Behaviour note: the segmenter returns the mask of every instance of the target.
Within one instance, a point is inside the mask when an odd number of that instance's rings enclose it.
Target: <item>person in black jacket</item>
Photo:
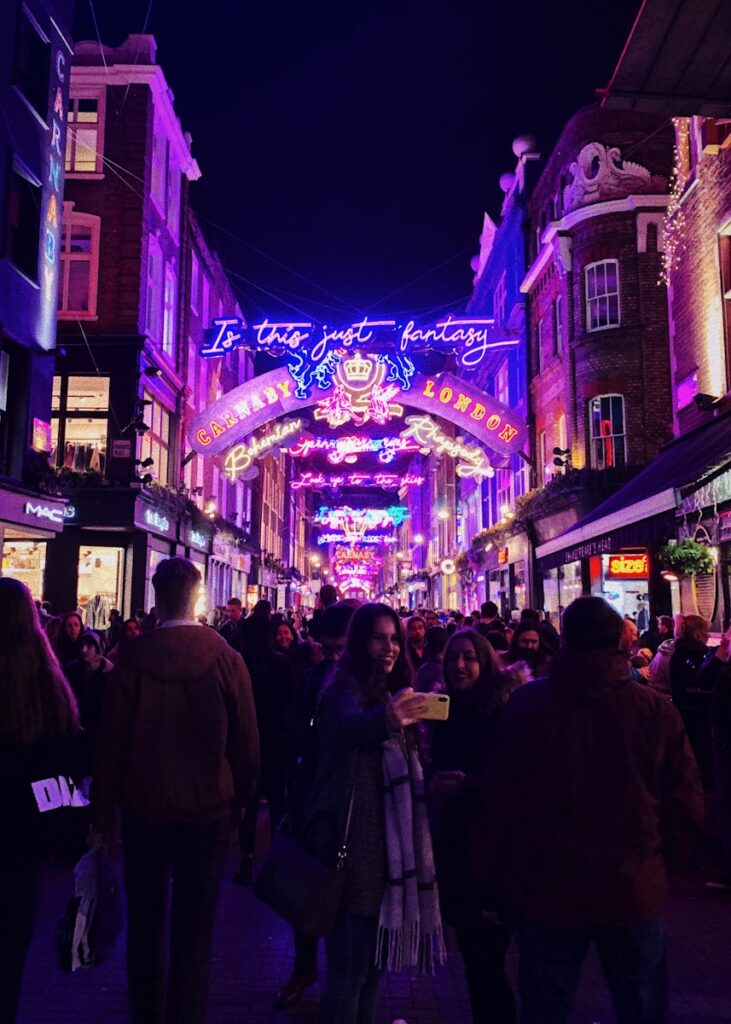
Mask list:
[[[273,638],[268,614],[258,613],[245,620],[245,661],[251,677],[261,749],[261,772],[259,788],[247,803],[239,828],[240,866],[233,879],[238,885],[249,885],[252,876],[257,818],[261,796],[267,799],[271,833],[275,831],[284,816],[285,810],[287,768],[287,745],[295,694],[293,669],[287,658],[273,650]],[[258,606],[269,605],[264,601],[259,601]]]
[[[290,758],[290,781],[287,806],[289,818],[295,831],[301,826],[304,810],[304,805],[311,787],[317,762],[316,721],[318,703],[323,686],[344,651],[347,626],[354,612],[353,606],[339,603],[324,610],[320,620],[320,644],[324,659],[304,673],[297,690],[291,727]],[[305,937],[294,931],[295,959],[293,973],[277,994],[274,1001],[274,1009],[289,1009],[297,1005],[306,989],[316,982],[318,938]]]
[[[709,625],[706,619],[697,615],[685,615],[683,621],[682,634],[677,638],[669,666],[669,673],[673,702],[682,716],[688,737],[700,771],[704,790],[709,791],[713,784],[711,741],[711,705],[713,689],[707,678],[699,674],[709,652],[707,645],[709,633]]]
[[[514,1024],[516,1018],[515,999],[505,971],[505,959],[510,940],[511,926],[508,902],[484,887],[475,877],[468,860],[468,841],[471,824],[478,808],[477,784],[490,751],[491,741],[503,703],[509,694],[508,676],[501,673],[499,660],[488,641],[474,629],[458,630],[450,639],[444,656],[444,678],[451,701],[449,718],[443,723],[435,723],[432,751],[430,794],[435,831],[435,852],[443,918],[455,927],[459,948],[464,964],[474,1024]]]
[[[244,635],[245,629],[243,615],[242,602],[237,597],[231,597],[227,604],[227,613],[228,617],[219,630],[220,635],[226,640],[229,645],[243,655],[244,651]]]
[[[12,828],[0,845],[0,1018],[4,1024],[11,1024],[16,1018],[24,964],[31,938],[36,906],[39,867],[46,848],[47,825],[67,808],[89,804],[76,788],[68,770],[73,767],[73,741],[80,731],[77,703],[39,621],[36,608],[28,588],[17,579],[0,577],[0,776],[3,781],[3,815]]]
[[[711,713],[711,735],[716,805],[723,852],[723,867],[719,875],[706,883],[706,888],[726,892],[731,890],[731,627],[725,631],[718,647],[707,657],[698,677],[699,686],[705,691],[712,690]]]

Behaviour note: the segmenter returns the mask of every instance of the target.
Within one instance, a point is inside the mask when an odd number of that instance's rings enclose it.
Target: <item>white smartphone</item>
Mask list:
[[[449,715],[450,698],[448,695],[440,693],[427,693],[421,695],[427,706],[425,710],[418,718],[426,720],[443,721],[447,720]]]

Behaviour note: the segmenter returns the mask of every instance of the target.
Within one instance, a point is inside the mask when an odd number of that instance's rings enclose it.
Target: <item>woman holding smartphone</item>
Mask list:
[[[321,697],[318,720],[318,769],[305,813],[302,834],[310,851],[331,862],[349,822],[343,901],[332,932],[326,938],[327,974],[320,1007],[319,1024],[372,1024],[381,970],[411,966],[429,971],[443,954],[441,922],[430,836],[423,798],[423,778],[412,726],[427,709],[423,695],[414,692],[400,619],[390,607],[382,604],[365,604],[354,613],[347,633],[345,651]]]
[[[505,959],[511,936],[510,916],[505,901],[477,880],[470,868],[468,857],[468,835],[477,804],[476,781],[489,754],[491,740],[501,708],[508,695],[510,684],[490,643],[474,629],[462,629],[450,638],[444,656],[444,680],[451,703],[448,721],[435,724],[432,752],[430,792],[438,878],[445,921],[454,927],[464,964],[474,1024],[514,1024],[516,1018],[515,999],[505,971]]]

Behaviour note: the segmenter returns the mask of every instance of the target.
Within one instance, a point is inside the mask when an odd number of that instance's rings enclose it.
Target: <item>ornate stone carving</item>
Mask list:
[[[565,187],[563,197],[564,213],[597,202],[620,198],[633,194],[663,193],[667,192],[667,181],[662,175],[652,175],[648,169],[634,162],[623,161],[618,147],[608,147],[593,141],[584,147],[569,168],[570,181]]]

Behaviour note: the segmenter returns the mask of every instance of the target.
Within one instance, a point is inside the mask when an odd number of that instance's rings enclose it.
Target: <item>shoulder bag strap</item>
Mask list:
[[[336,869],[339,871],[344,868],[347,855],[347,849],[352,820],[357,773],[358,757],[357,753],[354,764],[353,786],[352,785],[348,809],[341,847],[338,852]]]

